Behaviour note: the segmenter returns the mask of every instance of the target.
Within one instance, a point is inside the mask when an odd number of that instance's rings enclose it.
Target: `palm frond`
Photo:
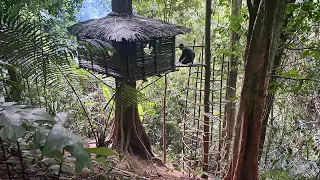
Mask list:
[[[45,33],[37,22],[31,23],[18,17],[0,16],[0,60],[6,62],[19,69],[20,76],[23,78],[37,78],[38,82],[48,85],[52,84],[59,79],[63,79],[58,75],[62,72],[69,72],[75,64],[75,57],[77,57],[79,52],[86,52],[88,54],[99,52],[114,51],[110,45],[104,41],[92,39],[82,39],[80,46],[67,40],[58,38],[54,36]],[[82,51],[77,50],[82,49]]]
[[[124,83],[119,87],[120,89],[118,92],[117,90],[118,96],[122,101],[125,106],[125,108],[128,107],[135,105],[136,105],[144,98],[144,94],[139,91],[135,88],[131,86]]]

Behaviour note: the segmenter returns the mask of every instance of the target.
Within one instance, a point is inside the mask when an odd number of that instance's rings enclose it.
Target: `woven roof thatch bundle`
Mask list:
[[[161,37],[168,37],[186,33],[191,31],[190,29],[170,23],[164,21],[146,18],[132,15],[128,14],[122,14],[110,13],[109,15],[103,18],[90,20],[76,24],[67,29],[74,35],[81,38],[99,39],[105,41],[117,41],[119,42],[124,40],[133,41],[141,41],[148,40],[152,38]]]

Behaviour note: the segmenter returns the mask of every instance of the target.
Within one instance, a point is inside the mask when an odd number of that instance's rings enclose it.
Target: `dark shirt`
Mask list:
[[[180,58],[179,57],[179,62],[181,62],[183,64],[193,63],[194,57],[195,59],[195,54],[193,50],[192,49],[188,47],[184,47],[182,51],[182,54]]]

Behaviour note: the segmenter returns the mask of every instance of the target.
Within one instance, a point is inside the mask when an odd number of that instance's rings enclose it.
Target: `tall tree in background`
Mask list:
[[[239,42],[240,38],[239,32],[238,34],[235,29],[231,33],[231,49],[232,55],[230,56],[229,63],[229,69],[227,77],[227,79],[226,100],[232,101],[230,103],[226,104],[225,109],[225,113],[226,115],[223,124],[222,139],[223,137],[223,146],[224,150],[222,155],[222,159],[228,162],[229,161],[230,145],[230,144],[232,140],[232,135],[234,126],[235,116],[235,103],[233,99],[236,97],[236,89],[238,70],[238,62],[239,58],[235,54],[235,45]],[[232,10],[231,19],[235,19],[237,17],[240,15],[240,11],[242,2],[242,0],[232,0]],[[234,26],[236,22],[233,20],[231,26]]]
[[[261,157],[263,152],[264,145],[267,132],[267,128],[269,119],[272,121],[274,120],[269,118],[271,110],[273,106],[278,88],[279,79],[278,75],[282,73],[283,70],[280,68],[286,53],[285,49],[295,48],[301,46],[306,50],[314,48],[308,44],[305,48],[305,41],[301,40],[294,40],[298,37],[305,32],[312,31],[310,24],[319,22],[319,18],[320,16],[318,12],[319,6],[317,2],[313,1],[302,1],[287,6],[285,22],[283,26],[280,38],[280,42],[278,46],[271,73],[269,82],[268,93],[266,100],[265,105],[264,113],[262,123],[262,129],[260,139],[260,150],[259,157]],[[301,88],[302,84],[299,88],[294,88],[296,91]],[[307,36],[306,34],[301,36]]]
[[[285,12],[286,1],[270,0],[247,0],[249,15],[249,25],[246,49],[245,52],[245,72],[240,99],[240,103],[236,121],[241,121],[240,143],[234,142],[233,145],[233,158],[228,173],[224,179],[245,180],[254,180],[259,179],[258,167],[259,142],[260,138],[261,126],[268,82],[269,79],[270,67],[272,67],[273,59],[275,55],[283,19]]]
[[[205,31],[205,77],[204,98],[204,113],[209,113],[209,99],[210,91],[209,93],[210,85],[210,79],[211,73],[210,66],[211,54],[210,45],[211,30],[210,32],[211,26],[211,18],[212,10],[211,3],[212,5],[212,0],[206,0],[206,10]],[[210,138],[209,129],[209,117],[205,115],[204,114],[204,119],[203,132],[204,130],[203,137],[203,172],[204,170],[203,178],[208,179],[208,177],[206,173],[208,172],[209,164],[208,160],[209,160],[208,152],[209,150],[209,136]]]
[[[277,78],[275,77],[270,77],[269,82],[270,86],[268,88],[268,92],[265,103],[264,108],[264,110],[262,122],[262,128],[260,137],[259,148],[259,160],[261,156],[263,151],[263,150],[265,139],[267,132],[267,127],[270,114],[274,103],[275,97],[275,92],[271,90],[276,89],[275,85],[276,87]],[[279,46],[277,47],[279,47],[276,53],[275,57],[273,61],[273,67],[272,65],[271,75],[276,75],[279,67],[280,67],[285,46],[286,40],[287,42],[287,37],[283,34],[281,34]]]

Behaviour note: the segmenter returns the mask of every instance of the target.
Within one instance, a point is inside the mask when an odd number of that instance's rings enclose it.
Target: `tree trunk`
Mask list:
[[[259,159],[260,159],[262,154],[264,145],[267,127],[270,114],[271,110],[272,109],[275,97],[275,92],[272,92],[268,91],[268,92],[265,105],[264,106],[264,112],[262,122],[262,128],[260,137],[259,152]],[[282,47],[277,53],[274,59],[273,67],[271,73],[271,75],[275,75],[277,74],[277,70],[279,67],[281,63],[282,55],[283,55],[284,47]],[[271,90],[276,87],[275,86],[273,83],[277,80],[276,79],[275,77],[271,77],[269,81],[269,84],[273,84],[267,88],[269,89],[267,90]],[[280,42],[280,46],[283,46],[285,41],[286,41],[282,35],[280,39],[281,43]]]
[[[210,85],[210,80],[211,72],[210,68],[211,60],[211,53],[210,46],[211,38],[210,34],[211,24],[211,16],[212,12],[211,7],[212,0],[206,0],[206,11],[205,32],[205,75],[204,96],[204,114],[209,113],[209,101],[210,91],[209,93]],[[204,174],[201,176],[205,179],[209,179],[206,173],[208,172],[209,164],[208,160],[209,160],[208,152],[209,150],[209,136],[210,138],[209,129],[209,117],[205,115],[204,115],[204,119],[203,132],[204,130],[203,137],[203,170]]]
[[[128,103],[128,99],[124,99],[130,97],[125,96],[124,88],[124,84],[116,80],[117,88],[116,97],[116,105],[114,122],[112,128],[112,130],[109,138],[111,138],[113,147],[117,149],[121,152],[129,152],[140,157],[144,159],[150,159],[154,158],[154,154],[152,152],[150,139],[147,135],[139,117],[137,105],[137,94],[131,91],[130,98],[130,103]],[[135,89],[137,84],[134,82],[130,82],[125,85],[128,85]]]
[[[21,100],[21,96],[22,90],[13,86],[14,84],[10,85],[10,84],[7,85],[11,86],[10,94],[8,94],[7,98],[6,96],[6,101],[10,101],[19,102]],[[17,83],[15,84],[20,85],[22,86],[22,83],[21,85],[19,81],[18,78],[18,73],[16,71],[12,70],[8,70],[9,80],[13,83]]]
[[[236,32],[232,32],[231,35],[231,48],[232,54],[229,60],[229,69],[227,81],[226,96],[226,100],[230,100],[231,101],[230,103],[226,104],[225,109],[225,117],[223,125],[223,130],[222,134],[223,142],[223,146],[224,150],[222,156],[222,160],[226,161],[227,162],[229,161],[230,145],[230,144],[232,140],[232,135],[234,126],[235,116],[235,104],[234,100],[231,100],[231,99],[236,97],[236,87],[238,71],[238,62],[239,58],[234,55],[234,47],[238,42],[240,38],[238,33]],[[239,16],[242,2],[242,0],[232,0],[232,15],[230,16],[234,17]]]
[[[263,150],[265,139],[268,121],[269,120],[270,112],[274,102],[276,92],[271,92],[269,91],[266,99],[266,103],[264,109],[264,114],[262,122],[262,128],[260,140],[259,149],[259,159],[261,158]],[[276,75],[277,71],[281,64],[285,46],[289,38],[287,34],[289,33],[287,32],[282,32],[280,37],[280,41],[276,55],[274,59],[273,67],[272,68],[271,75]],[[276,78],[275,77],[271,77],[269,81],[269,84],[273,84],[267,88],[269,89],[267,90],[271,90],[275,88],[274,82],[276,82]],[[286,19],[284,26],[286,26],[291,19],[293,18],[293,14],[290,14]]]
[[[112,11],[117,13],[121,14],[125,13],[132,14],[132,0],[112,0]]]
[[[259,179],[258,168],[259,142],[260,138],[261,126],[266,95],[267,86],[269,78],[270,69],[275,53],[279,37],[283,19],[286,2],[281,0],[247,0],[250,15],[249,30],[245,54],[245,70],[244,79],[241,92],[239,108],[237,118],[241,123],[240,140],[240,144],[234,143],[233,155],[233,159],[227,175],[224,179],[243,180],[255,180]]]
[[[116,98],[116,104],[115,115],[111,132],[109,137],[109,141],[112,141],[112,146],[117,149],[121,152],[129,152],[140,157],[144,159],[154,159],[159,164],[164,165],[159,159],[154,158],[154,154],[152,152],[150,139],[147,135],[139,117],[138,110],[137,98],[136,83],[135,81],[125,83],[118,80],[116,80],[116,87],[117,85],[115,100]],[[112,11],[121,14],[132,14],[132,0],[112,0]],[[130,91],[129,95],[127,96],[126,88],[125,84],[134,89]]]

